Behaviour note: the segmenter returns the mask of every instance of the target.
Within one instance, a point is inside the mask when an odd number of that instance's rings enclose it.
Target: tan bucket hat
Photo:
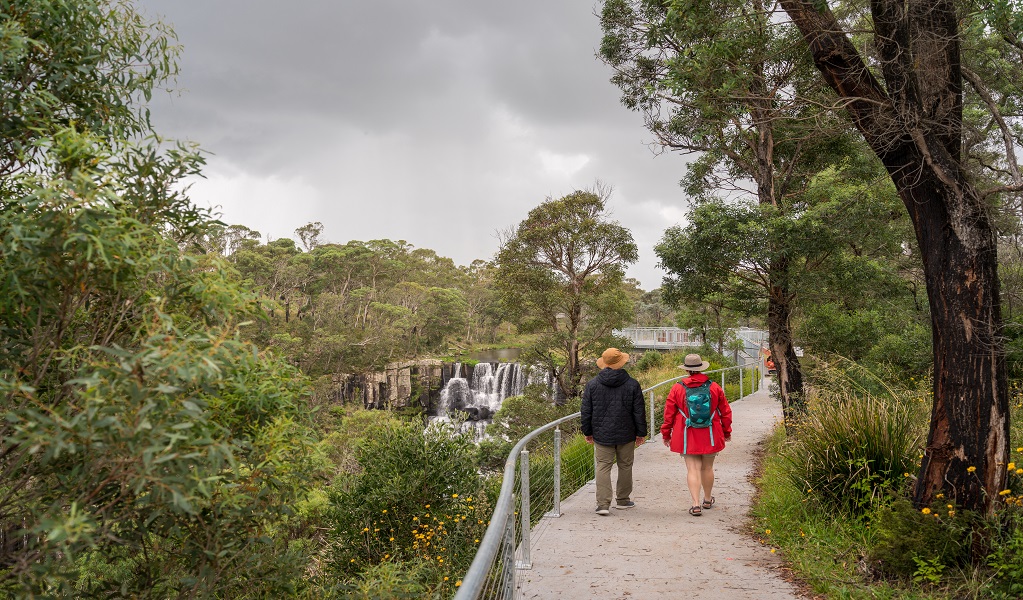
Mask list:
[[[695,353],[686,355],[683,364],[678,366],[680,368],[696,372],[706,370],[710,366],[708,362],[703,360],[700,355]]]
[[[601,357],[597,359],[596,363],[599,368],[604,369],[602,368],[618,369],[623,367],[629,360],[629,354],[622,352],[618,349],[613,347],[607,349],[602,353]]]

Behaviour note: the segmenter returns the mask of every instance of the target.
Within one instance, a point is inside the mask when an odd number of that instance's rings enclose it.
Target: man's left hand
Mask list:
[[[644,444],[647,438],[638,436],[637,435],[635,444],[637,448],[638,447]]]

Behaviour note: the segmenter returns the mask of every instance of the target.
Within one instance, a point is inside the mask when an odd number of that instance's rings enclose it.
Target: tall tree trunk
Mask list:
[[[1009,422],[1006,365],[1000,336],[1002,324],[997,270],[996,235],[986,207],[960,164],[961,114],[961,81],[958,27],[954,4],[949,0],[873,0],[871,6],[886,86],[876,80],[828,8],[810,0],[780,0],[807,41],[816,64],[829,85],[845,100],[851,119],[887,169],[911,217],[922,256],[931,313],[934,360],[934,397],[927,446],[913,498],[918,507],[930,504],[939,490],[967,509],[991,513],[1005,481],[1009,447]]]
[[[804,408],[803,393],[803,380],[801,367],[792,342],[791,321],[791,296],[786,288],[775,284],[770,290],[768,305],[768,339],[771,351],[771,358],[775,365],[782,405],[784,422],[787,428],[793,425]],[[784,269],[788,268],[787,261],[780,259],[773,262],[772,267],[778,266]]]
[[[791,265],[789,260],[776,251],[769,265],[768,331],[773,361],[775,362],[784,420],[787,427],[794,423],[797,416],[803,409],[803,378],[800,364],[792,343],[791,312],[792,296],[788,287]],[[758,68],[760,75],[752,85],[753,95],[762,99],[753,103],[752,115],[757,136],[751,144],[755,152],[757,168],[757,191],[759,205],[780,207],[774,155],[775,147],[773,132],[774,119],[777,115],[772,106],[764,76],[767,67],[761,64]]]

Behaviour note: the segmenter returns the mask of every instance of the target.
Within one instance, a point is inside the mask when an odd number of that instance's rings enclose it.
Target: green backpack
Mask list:
[[[687,454],[687,445],[688,439],[687,428],[709,428],[711,446],[714,444],[712,421],[712,400],[710,388],[712,382],[709,380],[696,387],[689,387],[684,384],[680,383],[685,391],[688,416],[679,406],[679,412],[686,417],[683,434],[684,444],[683,454]]]

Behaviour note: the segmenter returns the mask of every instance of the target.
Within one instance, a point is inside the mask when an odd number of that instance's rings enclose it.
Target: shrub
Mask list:
[[[889,496],[903,485],[908,473],[915,471],[917,450],[920,444],[920,436],[907,406],[897,401],[871,397],[859,398],[848,396],[812,402],[786,454],[791,480],[810,497],[828,506],[839,506],[856,515],[863,515],[873,508],[883,505]]]
[[[581,398],[568,399],[564,405],[556,405],[539,392],[540,386],[528,386],[524,395],[506,398],[502,403],[500,408],[494,416],[493,421],[487,428],[487,433],[496,438],[516,442],[535,429],[559,418],[580,411],[581,405]],[[562,424],[562,429],[568,434],[574,433],[578,427],[578,421],[570,421]]]
[[[958,514],[938,499],[932,509],[916,510],[907,499],[899,499],[886,508],[879,511],[873,525],[876,532],[876,543],[869,549],[868,558],[872,568],[882,574],[932,583],[949,567],[964,565],[969,561],[972,517],[967,514]]]
[[[994,576],[991,586],[992,595],[997,598],[1018,598],[1023,597],[1023,514],[1017,511],[1005,520],[1005,526],[1001,537],[995,544],[992,552],[988,555],[986,563],[993,571]]]
[[[660,368],[666,363],[665,356],[660,352],[655,350],[644,352],[636,364],[636,369],[639,371],[646,371],[652,368]]]
[[[476,453],[471,434],[458,434],[449,425],[423,429],[423,425],[389,420],[356,447],[355,458],[360,468],[355,472],[343,474],[330,494],[331,549],[329,559],[332,569],[343,581],[352,581],[367,569],[389,562],[422,563],[421,572],[432,589],[453,593],[456,578],[464,573],[475,554],[476,545],[483,535],[490,516],[490,507],[476,463]]]
[[[478,463],[483,471],[486,473],[496,474],[499,478],[504,471],[506,460],[515,442],[492,438],[488,438],[480,441],[477,447]]]

